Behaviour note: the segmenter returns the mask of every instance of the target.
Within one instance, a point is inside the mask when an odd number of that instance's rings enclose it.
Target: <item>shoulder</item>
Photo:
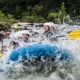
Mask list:
[[[53,35],[52,31],[50,31],[47,33]]]

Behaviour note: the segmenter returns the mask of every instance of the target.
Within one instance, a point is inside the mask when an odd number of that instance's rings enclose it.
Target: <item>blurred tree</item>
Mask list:
[[[69,16],[76,16],[80,15],[80,7],[79,3],[80,5],[80,0],[0,0],[0,12],[1,10],[4,14],[5,15],[9,14],[13,15],[14,18],[19,19],[20,19],[26,16],[34,16],[38,17],[38,16],[46,19],[47,21],[47,16],[51,15],[50,14],[50,13],[54,13],[55,11],[55,13],[59,11],[61,6],[62,2],[64,2],[63,5],[64,5],[65,2],[65,6],[66,7],[62,6],[61,10],[63,14],[64,12],[63,16],[64,15],[67,13],[71,15]]]
[[[54,21],[55,23],[55,21],[58,16],[58,14],[56,13],[49,13],[47,18],[49,22],[50,21]]]
[[[80,0],[75,0],[77,1],[76,4],[76,14],[80,16]]]

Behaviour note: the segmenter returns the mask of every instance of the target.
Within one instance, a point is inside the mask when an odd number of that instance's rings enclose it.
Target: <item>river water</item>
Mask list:
[[[52,62],[54,61],[44,61],[44,60],[41,62],[33,64],[28,63],[28,65],[26,66],[21,63],[16,62],[16,63],[11,62],[11,64],[7,64],[7,60],[9,56],[8,54],[12,51],[10,50],[6,53],[7,55],[0,59],[0,70],[1,68],[0,72],[0,80],[6,80],[4,79],[9,80],[80,80],[80,39],[72,40],[71,41],[68,37],[64,36],[61,36],[62,35],[63,35],[71,31],[78,29],[80,29],[80,26],[76,25],[70,25],[66,24],[58,25],[57,24],[55,25],[58,31],[57,37],[58,36],[60,36],[60,37],[57,38],[57,42],[54,42],[50,43],[59,47],[65,48],[69,50],[70,50],[70,52],[73,56],[73,60],[69,62],[63,62],[57,61],[59,60]],[[34,28],[34,30],[41,33],[42,29],[38,29]],[[36,39],[39,40],[39,38]],[[47,43],[47,41],[44,42]],[[1,71],[2,70],[3,68],[3,71]]]

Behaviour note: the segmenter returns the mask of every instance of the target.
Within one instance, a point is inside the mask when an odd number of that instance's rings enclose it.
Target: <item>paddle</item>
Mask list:
[[[68,34],[65,35],[67,36],[72,40],[76,40],[74,39],[80,38],[80,30],[75,30],[71,32]]]
[[[1,33],[0,33],[1,45],[1,51],[3,54],[3,39],[4,35]]]
[[[80,30],[75,30],[68,33],[69,34],[62,35],[58,35],[54,36],[57,38],[58,37],[63,37],[67,36],[68,37],[72,40],[74,40],[78,38],[80,38]]]
[[[0,53],[0,58],[4,56],[4,54]]]

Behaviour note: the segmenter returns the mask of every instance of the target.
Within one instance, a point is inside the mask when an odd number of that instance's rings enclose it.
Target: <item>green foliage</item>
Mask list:
[[[0,22],[4,22],[4,19],[6,22],[7,17],[5,16],[6,15],[1,12],[3,11],[0,11]]]
[[[51,12],[49,13],[47,19],[49,20],[47,21],[52,21],[57,22],[58,21],[58,17],[62,23],[63,19],[67,14],[65,6],[65,4],[66,3],[62,2],[61,7],[59,10],[60,11],[55,12]]]
[[[8,14],[7,13],[7,18],[6,22],[13,23],[18,22],[18,20],[17,20],[12,16],[14,15]]]
[[[21,21],[28,22],[44,22],[45,21],[43,17],[37,16],[26,16],[22,18]]]
[[[35,5],[32,10],[33,15],[38,16],[42,15],[41,14],[42,8],[44,7],[36,5]]]
[[[50,21],[54,21],[55,23],[55,21],[58,16],[58,14],[54,12],[55,13],[49,13],[47,18],[49,22]]]
[[[5,22],[0,22],[0,28],[6,31],[10,29],[11,27],[9,23]]]
[[[60,11],[62,12],[61,16],[64,17],[67,15],[66,8],[65,9],[65,4],[66,3],[62,2],[61,9]]]
[[[62,1],[61,8],[58,13],[59,16],[58,16],[61,22],[63,21],[63,19],[67,14],[65,6],[65,3],[63,2]]]
[[[18,19],[20,19],[21,15],[21,7],[17,5],[14,12],[14,16]]]
[[[62,1],[61,7],[61,11],[64,13],[66,9],[65,7],[65,3],[63,2]]]
[[[7,22],[12,23],[17,22],[19,21],[15,20],[16,19],[12,17],[14,16],[10,14],[7,14],[7,17],[1,10],[0,12],[0,22]]]
[[[62,22],[63,18],[64,17],[68,14],[70,14],[72,18],[73,15],[75,18],[75,15],[78,16],[80,15],[80,0],[0,0],[0,11],[1,9],[0,14],[0,21],[7,21],[14,22],[17,20],[15,19],[26,21],[24,20],[30,21],[30,20],[35,22],[36,21],[44,21],[44,19],[52,21],[56,21],[59,17]],[[27,19],[26,17],[27,15]]]

